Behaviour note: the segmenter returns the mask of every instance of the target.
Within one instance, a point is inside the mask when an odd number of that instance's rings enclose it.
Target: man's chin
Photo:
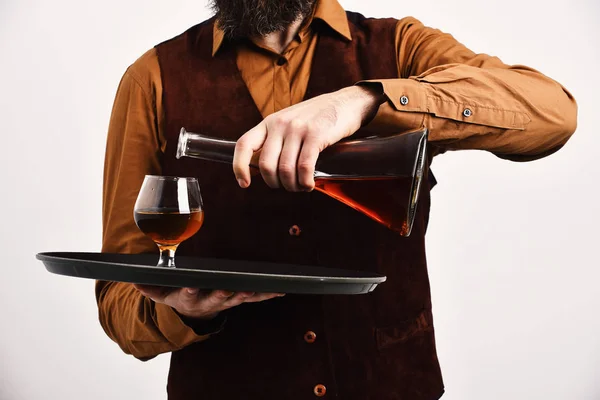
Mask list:
[[[263,36],[273,33],[283,31],[294,22],[307,16],[312,10],[315,0],[212,0],[212,7],[215,12],[219,27],[225,34],[227,38],[234,39]]]

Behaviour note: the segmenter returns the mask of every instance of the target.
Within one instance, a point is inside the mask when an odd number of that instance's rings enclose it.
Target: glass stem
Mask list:
[[[175,268],[175,253],[178,245],[165,246],[166,245],[158,245],[160,252],[158,267]]]

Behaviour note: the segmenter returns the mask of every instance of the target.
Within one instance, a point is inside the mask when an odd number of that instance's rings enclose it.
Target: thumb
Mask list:
[[[180,300],[184,302],[185,303],[194,303],[198,301],[200,290],[197,288],[182,288],[180,291],[179,296]]]
[[[153,301],[162,303],[167,294],[167,292],[164,287],[149,285],[137,284],[132,285],[143,295],[153,300]]]
[[[199,293],[199,289],[197,288],[184,288],[184,293],[191,296],[195,296]]]

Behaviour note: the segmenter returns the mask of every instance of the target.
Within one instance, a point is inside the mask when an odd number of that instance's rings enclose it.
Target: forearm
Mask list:
[[[380,80],[388,101],[380,109],[373,123],[377,126],[385,125],[387,130],[405,130],[425,125],[430,131],[430,141],[443,149],[477,149],[490,151],[502,157],[514,159],[529,159],[543,156],[559,149],[575,131],[577,118],[577,105],[569,92],[554,80],[528,67],[507,65],[497,58],[472,52],[449,35],[424,26],[414,19],[405,19],[398,24],[397,43],[399,62],[399,79]]]
[[[401,125],[407,117],[400,114],[414,112],[422,114],[422,124],[430,129],[430,141],[443,148],[451,150],[462,149],[473,149],[486,150],[501,156],[519,155],[527,158],[550,153],[563,146],[576,129],[577,109],[575,101],[560,85],[537,72],[522,67],[505,69],[484,69],[463,65],[455,65],[436,73],[406,80],[392,80],[383,82],[386,94]],[[404,106],[401,99],[405,95],[410,101]]]

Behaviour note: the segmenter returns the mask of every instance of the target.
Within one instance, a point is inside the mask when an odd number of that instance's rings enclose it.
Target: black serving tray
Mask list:
[[[36,258],[42,261],[49,272],[72,277],[174,287],[191,287],[205,289],[218,289],[232,291],[244,291],[272,293],[319,294],[360,294],[369,293],[386,280],[385,276],[369,272],[301,265],[179,256],[175,257],[177,268],[157,267],[158,254],[122,254],[67,252],[46,252],[37,254]]]

